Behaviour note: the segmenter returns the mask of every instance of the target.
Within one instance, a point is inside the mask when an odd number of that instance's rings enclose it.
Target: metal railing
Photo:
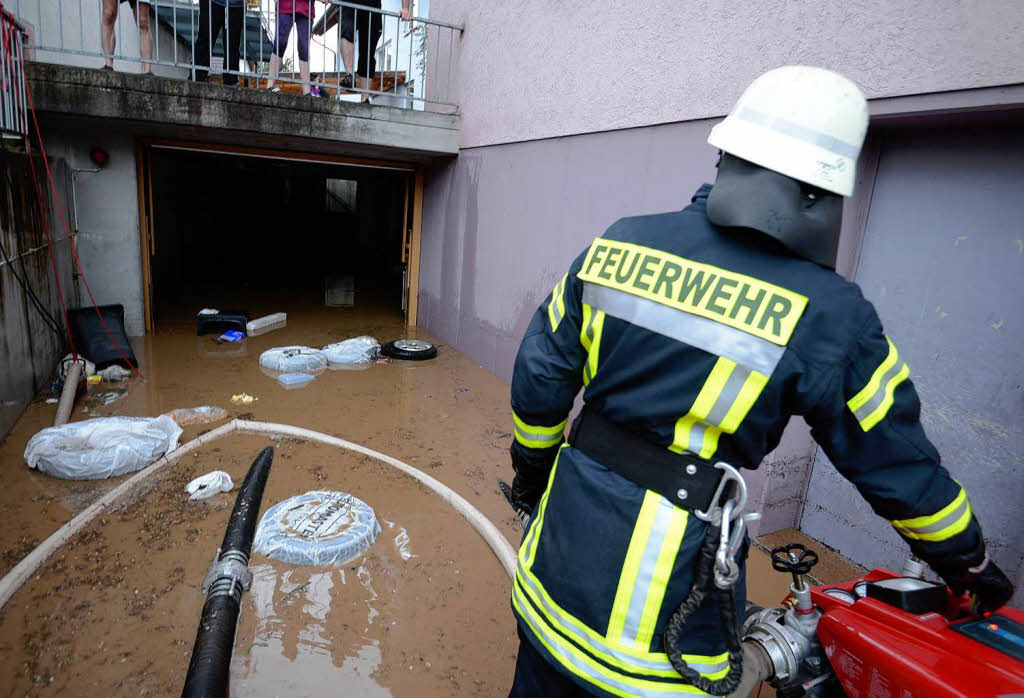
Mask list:
[[[0,9],[0,134],[3,138],[22,139],[27,135],[28,130],[23,47],[24,31],[11,13]]]
[[[8,8],[30,29],[26,48],[31,60],[88,67],[122,69],[128,64],[140,72],[152,72],[161,76],[203,80],[218,76],[223,83],[332,97],[348,101],[366,101],[418,109],[431,105],[456,108],[452,87],[453,55],[462,26],[415,16],[403,21],[399,12],[379,9],[344,0],[243,0],[186,0],[140,0],[123,4],[118,0],[9,0]],[[231,66],[235,45],[239,63]],[[308,54],[299,47],[308,42]]]

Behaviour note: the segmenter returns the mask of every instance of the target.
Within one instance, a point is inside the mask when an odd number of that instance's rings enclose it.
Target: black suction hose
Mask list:
[[[207,594],[182,694],[183,698],[223,698],[228,692],[230,662],[242,593],[251,583],[248,562],[262,498],[273,458],[273,448],[267,447],[256,457],[241,486],[226,531],[222,545],[204,583],[204,590]]]

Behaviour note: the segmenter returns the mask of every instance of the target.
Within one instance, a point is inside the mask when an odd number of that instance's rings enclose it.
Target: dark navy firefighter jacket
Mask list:
[[[619,220],[578,257],[535,314],[518,352],[512,385],[515,432],[512,456],[551,469],[548,483],[520,549],[512,602],[521,630],[551,664],[596,695],[643,696],[702,694],[682,681],[668,662],[661,637],[666,621],[688,593],[706,524],[661,496],[627,480],[562,441],[567,418],[581,386],[587,407],[656,445],[753,470],[777,444],[791,415],[802,415],[832,463],[925,559],[981,546],[981,533],[963,489],[949,476],[919,423],[919,402],[906,364],[858,287],[829,270],[793,255],[772,239],[753,232],[715,228],[706,217],[707,184],[683,211]],[[681,647],[689,665],[714,680],[727,674],[727,658],[714,601],[690,619]],[[742,578],[736,596],[743,611]]]

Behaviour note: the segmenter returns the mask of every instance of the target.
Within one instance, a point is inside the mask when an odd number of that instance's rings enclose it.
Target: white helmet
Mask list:
[[[743,93],[726,119],[713,128],[708,139],[709,144],[744,160],[843,196],[851,195],[854,188],[856,162],[866,133],[868,122],[867,103],[862,93],[852,81],[834,72],[821,68],[802,66],[785,66],[770,71],[757,78]]]

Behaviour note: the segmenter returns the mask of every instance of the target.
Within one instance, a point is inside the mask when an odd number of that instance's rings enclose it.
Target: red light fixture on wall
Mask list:
[[[90,158],[97,167],[102,168],[106,166],[109,161],[109,155],[105,150],[99,147],[93,147],[90,152]]]

